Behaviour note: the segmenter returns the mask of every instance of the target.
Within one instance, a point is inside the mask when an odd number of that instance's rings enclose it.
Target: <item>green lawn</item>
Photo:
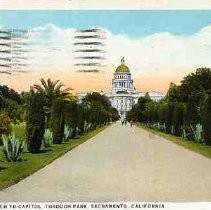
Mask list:
[[[211,146],[204,145],[197,143],[193,141],[186,140],[181,137],[179,137],[169,134],[164,133],[147,127],[139,124],[136,124],[137,126],[142,128],[156,135],[163,137],[168,140],[172,141],[172,142],[180,145],[183,146],[183,147],[198,153],[203,155],[209,158],[211,158]]]
[[[18,138],[24,139],[25,135],[26,124],[24,123],[21,123],[17,124],[12,124],[12,130]]]
[[[69,142],[58,145],[54,145],[48,148],[49,149],[44,149],[38,154],[31,154],[27,152],[24,152],[21,157],[22,157],[22,161],[12,163],[8,163],[5,159],[3,154],[2,147],[0,147],[0,189],[2,189],[16,183],[22,179],[37,171],[43,167],[47,165],[57,158],[61,156],[87,140],[94,136],[109,126],[105,126],[103,127],[97,128],[97,129],[81,136],[81,137],[75,139],[71,139]],[[20,137],[24,135],[25,128],[24,124],[19,124],[21,125],[14,125],[13,128],[17,135],[18,136]]]

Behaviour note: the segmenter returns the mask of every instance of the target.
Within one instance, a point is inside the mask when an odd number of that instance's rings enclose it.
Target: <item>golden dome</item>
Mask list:
[[[121,60],[121,65],[120,65],[116,68],[116,72],[119,73],[129,73],[130,71],[128,67],[123,63],[125,63],[124,56]]]

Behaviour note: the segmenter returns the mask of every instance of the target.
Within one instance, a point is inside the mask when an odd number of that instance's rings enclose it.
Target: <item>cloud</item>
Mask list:
[[[133,70],[137,72],[145,71],[144,69],[148,70],[148,73],[152,73],[154,69],[160,70],[173,69],[178,68],[178,70],[182,68],[194,69],[198,67],[205,66],[211,66],[211,61],[210,57],[211,49],[211,26],[208,26],[197,33],[190,36],[183,36],[173,35],[169,33],[164,33],[152,34],[152,35],[137,39],[131,39],[125,36],[121,35],[115,36],[111,35],[110,40],[110,59],[114,61],[118,56],[125,56]]]
[[[175,35],[168,33],[159,33],[135,39],[124,35],[114,35],[106,29],[104,29],[107,33],[106,49],[107,51],[107,66],[114,67],[118,65],[122,56],[125,56],[126,62],[131,69],[132,72],[150,74],[157,71],[157,72],[168,69],[185,69],[183,68],[194,69],[203,66],[211,66],[211,61],[210,57],[211,51],[211,26],[204,27],[197,33],[190,36]],[[40,66],[46,66],[47,65],[57,67],[72,67],[74,62],[73,59],[73,37],[75,29],[63,29],[51,24],[46,25],[46,26],[34,28],[31,32],[30,40],[33,53],[35,57],[34,62],[38,62]]]
[[[107,66],[103,70],[102,74],[76,73],[74,66],[74,52],[73,38],[75,29],[71,28],[63,29],[51,24],[40,27],[34,28],[30,31],[28,61],[31,65],[27,68],[33,72],[30,74],[17,76],[16,74],[10,79],[6,75],[3,79],[4,83],[11,84],[13,88],[24,89],[28,89],[29,86],[37,82],[38,78],[42,77],[62,80],[66,84],[70,84],[76,91],[97,90],[110,90],[112,77],[116,68],[120,63],[121,56],[125,56],[126,64],[130,69],[137,90],[144,91],[149,91],[153,90],[166,92],[170,82],[178,83],[182,78],[199,67],[211,67],[211,61],[210,57],[211,53],[211,25],[203,28],[195,34],[189,36],[175,35],[168,33],[158,33],[143,37],[137,38],[131,38],[123,34],[115,35],[110,31],[105,29],[107,36],[106,45],[105,49],[107,58],[106,62]],[[20,80],[27,81],[20,87]]]
[[[31,58],[29,61],[31,63],[31,67],[35,67],[37,70],[39,66],[42,69],[47,67],[50,68],[62,68],[66,67],[71,66],[73,65],[72,52],[72,38],[74,33],[74,29],[62,29],[52,24],[47,24],[46,26],[34,28],[29,32],[29,45],[28,47],[30,52],[28,53],[28,57]]]

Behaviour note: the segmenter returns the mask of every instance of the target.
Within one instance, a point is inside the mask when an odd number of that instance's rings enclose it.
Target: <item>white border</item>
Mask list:
[[[163,9],[167,10],[172,9],[197,9],[195,10],[204,9],[211,9],[211,0],[0,0],[0,10],[21,10],[19,9],[27,10],[39,9],[46,10],[44,9],[67,10],[84,10],[99,9],[104,10],[102,9],[111,10],[124,10],[128,9],[153,10]],[[201,209],[206,210],[211,209],[211,203],[203,203],[197,202],[199,203],[165,203],[165,209],[172,209],[170,210],[179,209],[188,209],[197,210]],[[40,203],[43,209],[45,209],[45,203]],[[15,208],[18,209],[34,209],[32,208]],[[19,205],[21,203],[15,203],[15,205]],[[131,202],[126,203],[130,206]],[[6,209],[14,209],[9,207]],[[5,203],[6,206],[10,203]],[[29,202],[24,204],[30,204]],[[92,205],[89,202],[88,205]],[[149,209],[148,207],[144,209]]]
[[[20,9],[58,9],[71,9],[75,10],[80,9],[84,9],[88,10],[93,9],[113,9],[117,10],[124,9],[140,9],[145,10],[150,9],[154,10],[155,9],[211,9],[211,0],[0,0],[0,9],[13,9],[11,10]]]
[[[99,210],[97,209],[104,210],[121,209],[125,210],[130,209],[138,210],[141,209],[150,210],[154,209],[161,210],[178,210],[176,209],[185,210],[189,209],[194,210],[210,210],[211,206],[211,203],[205,202],[193,203],[187,202],[189,203],[177,203],[171,202],[173,203],[159,202],[9,202],[1,203],[0,201],[0,205],[1,209],[8,210],[28,210],[26,209],[33,210],[43,210],[47,209],[52,210],[58,209],[59,210],[66,210],[77,209],[85,210],[83,209],[92,210]]]

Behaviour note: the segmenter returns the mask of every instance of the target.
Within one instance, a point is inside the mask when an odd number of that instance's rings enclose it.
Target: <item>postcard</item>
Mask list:
[[[211,205],[211,126],[211,19],[210,2],[186,1],[182,3],[166,1],[131,1],[129,5],[127,0],[113,1],[90,1],[40,0],[36,1],[2,0],[0,4],[0,166],[0,209],[153,209],[209,209]]]

